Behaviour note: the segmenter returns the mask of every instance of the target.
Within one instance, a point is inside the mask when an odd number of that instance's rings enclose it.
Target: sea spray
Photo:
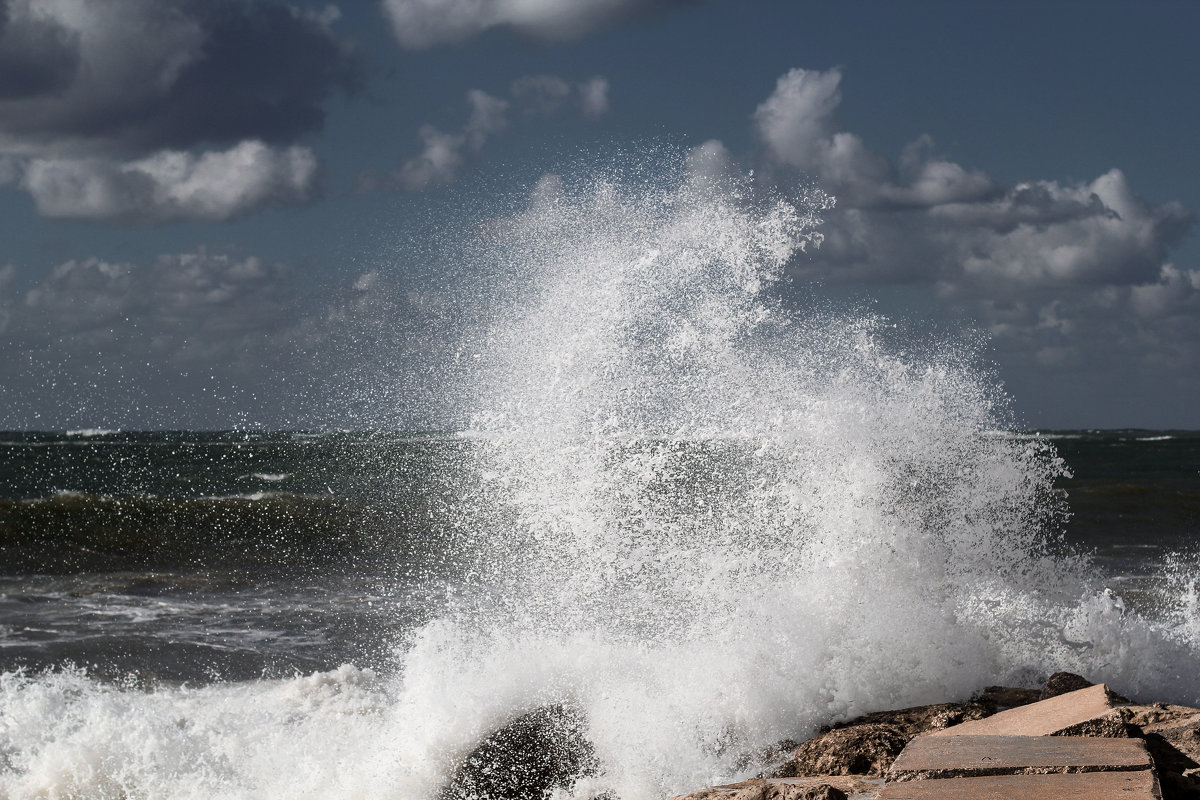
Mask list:
[[[429,502],[432,531],[419,580],[449,582],[450,607],[403,638],[395,672],[351,668],[285,679],[146,686],[99,682],[82,669],[6,673],[0,683],[0,795],[16,798],[437,798],[487,736],[538,709],[568,708],[591,747],[588,773],[559,795],[648,800],[756,773],[779,739],[804,737],[824,723],[877,709],[963,698],[987,683],[1029,683],[1054,669],[1072,669],[1143,698],[1200,703],[1195,590],[1183,565],[1161,616],[1138,615],[1105,587],[1087,558],[1063,546],[1064,504],[1054,482],[1065,468],[1047,441],[998,433],[1012,426],[1005,400],[971,342],[921,337],[877,315],[833,312],[785,281],[787,265],[819,242],[819,217],[830,201],[817,192],[789,200],[764,193],[707,147],[686,160],[659,159],[636,174],[542,179],[521,211],[475,225],[454,269],[473,278],[459,300],[486,323],[464,334],[451,373],[469,377],[459,389],[473,420],[455,444],[458,493]]]
[[[1195,646],[1131,615],[1099,586],[1087,558],[1063,546],[1064,505],[1053,484],[1066,468],[1045,441],[993,435],[1011,423],[1005,399],[969,344],[915,340],[879,316],[790,313],[777,292],[788,261],[819,242],[817,216],[828,201],[817,192],[795,204],[759,194],[750,180],[691,163],[671,180],[631,185],[594,178],[569,187],[554,177],[542,179],[527,209],[500,224],[489,256],[505,272],[518,262],[521,279],[475,347],[483,378],[472,428],[484,485],[457,510],[458,539],[481,591],[415,641],[403,678],[402,703],[417,696],[422,718],[440,717],[430,751],[452,760],[511,717],[554,703],[581,708],[600,768],[575,786],[575,797],[654,798],[755,772],[771,743],[808,733],[821,723],[885,707],[960,698],[987,683],[1028,681],[1063,666],[1130,685],[1195,693],[1195,683],[1154,676],[1159,659],[1181,664]],[[414,796],[444,780],[445,761],[410,774]],[[418,750],[409,764],[431,763]]]

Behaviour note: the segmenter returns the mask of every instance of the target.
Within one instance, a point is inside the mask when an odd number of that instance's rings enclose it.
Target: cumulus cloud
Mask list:
[[[510,91],[514,104],[527,114],[545,116],[555,113],[568,104],[574,104],[584,116],[597,117],[609,112],[609,83],[604,77],[598,76],[573,85],[561,77],[552,75],[533,75],[520,77],[511,83]]]
[[[805,171],[839,196],[841,204],[857,208],[888,206],[924,208],[949,202],[971,202],[993,196],[1001,189],[982,173],[928,156],[933,142],[924,135],[907,148],[901,162],[904,174],[885,157],[869,148],[858,135],[838,129],[834,114],[841,101],[841,69],[823,71],[794,69],[779,78],[774,92],[757,108],[753,119],[771,161]]]
[[[525,35],[543,39],[559,40],[575,38],[591,32],[632,14],[673,4],[672,0],[383,0],[383,8],[391,23],[396,38],[403,47],[418,49],[440,44],[464,41],[493,28],[506,27]]]
[[[570,84],[562,78],[554,75],[534,75],[520,77],[512,82],[510,90],[514,99],[530,113],[549,114],[557,111],[570,96],[572,90]]]
[[[288,310],[287,293],[279,291],[287,270],[282,264],[269,264],[256,257],[200,250],[190,253],[161,255],[148,267],[94,258],[67,261],[54,268],[47,279],[24,293],[21,313],[27,317],[27,333],[39,332],[89,347],[120,337],[119,330],[126,322],[156,320],[157,347],[214,346],[223,337],[227,346],[234,334],[276,329]],[[202,333],[219,330],[226,336],[207,338]],[[233,355],[232,347],[219,355]]]
[[[1050,179],[1003,186],[982,173],[933,155],[933,142],[924,134],[906,147],[897,164],[867,146],[858,135],[840,129],[834,114],[841,100],[841,71],[792,70],[780,77],[773,93],[758,107],[753,117],[769,169],[795,169],[809,176],[838,197],[838,210],[827,215],[826,246],[812,271],[836,267],[825,277],[850,280],[939,282],[945,294],[986,290],[994,294],[1024,292],[1032,287],[1126,285],[1155,280],[1169,252],[1180,243],[1192,224],[1193,214],[1175,202],[1151,205],[1136,195],[1123,172],[1115,168],[1088,183],[1064,184]]]
[[[337,7],[307,13],[278,2],[159,0],[9,0],[0,5],[0,177],[31,192],[40,210],[53,216],[130,221],[177,219],[222,219],[276,203],[301,201],[312,196],[311,152],[291,146],[299,136],[320,129],[324,119],[323,103],[335,92],[355,92],[361,84],[362,70],[355,50],[331,30]],[[89,195],[73,200],[62,192],[73,183]]]
[[[398,173],[393,176],[392,182],[410,191],[418,190],[453,181],[467,162],[467,156],[479,153],[489,137],[507,127],[507,114],[509,103],[479,90],[470,90],[466,97],[472,112],[460,133],[445,133],[428,124],[421,127],[419,135],[424,145],[422,153],[406,162]]]
[[[507,128],[514,110],[526,116],[546,118],[557,113],[570,104],[586,117],[598,117],[608,111],[608,81],[600,75],[575,85],[556,75],[521,76],[510,83],[509,100],[474,89],[465,95],[470,115],[460,132],[446,132],[430,124],[423,125],[417,133],[423,144],[422,152],[410,159],[397,171],[381,180],[369,174],[360,176],[355,189],[357,193],[398,187],[412,192],[455,181],[461,172],[482,150],[488,139]]]
[[[334,91],[354,91],[362,81],[357,56],[329,27],[336,14],[305,14],[278,2],[241,3],[228,0],[200,3],[183,0],[109,0],[103,4],[81,0],[9,0],[0,45],[0,147],[11,153],[143,154],[149,150],[226,144],[250,138],[281,144],[320,127],[325,116],[321,105]]]
[[[799,178],[813,180],[837,197],[837,208],[825,213],[823,248],[793,265],[793,274],[822,282],[922,287],[955,317],[975,320],[993,334],[995,346],[1006,362],[1043,370],[1092,369],[1099,376],[1118,359],[1125,359],[1124,374],[1135,374],[1147,365],[1194,370],[1200,360],[1200,272],[1175,266],[1169,258],[1192,228],[1195,214],[1176,202],[1150,203],[1138,195],[1121,169],[1114,168],[1091,181],[1068,183],[1046,178],[1005,186],[983,173],[938,156],[932,139],[921,134],[893,161],[839,124],[836,114],[841,100],[842,70],[793,69],[779,78],[773,91],[755,110],[752,120],[761,145],[761,168],[766,178],[784,185]]]
[[[610,83],[604,77],[596,76],[577,87],[580,102],[584,115],[591,117],[600,116],[608,112],[609,108],[608,92]]]
[[[269,206],[304,203],[314,194],[318,175],[317,159],[310,149],[297,146],[275,149],[257,141],[245,141],[225,151],[211,151],[196,155],[183,151],[160,151],[148,157],[128,162],[94,159],[35,158],[27,164],[20,184],[34,199],[40,214],[55,218],[131,222],[164,222],[182,220],[222,221]]]

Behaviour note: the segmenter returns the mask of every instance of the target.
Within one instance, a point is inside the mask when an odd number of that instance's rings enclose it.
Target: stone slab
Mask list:
[[[1138,739],[1087,738],[1081,737],[975,736],[941,737],[926,736],[913,739],[893,764],[887,775],[888,781],[899,781],[992,775],[1150,770],[1154,764],[1144,742]]]
[[[1162,800],[1161,790],[1153,772],[1148,769],[1132,772],[1102,772],[1063,774],[992,776],[929,780],[886,784],[878,796],[878,800]]]
[[[1041,736],[1052,735],[1081,724],[1114,713],[1115,708],[1110,699],[1111,693],[1106,684],[1097,684],[1086,688],[1001,712],[982,719],[969,721],[924,735],[930,737],[949,736]]]

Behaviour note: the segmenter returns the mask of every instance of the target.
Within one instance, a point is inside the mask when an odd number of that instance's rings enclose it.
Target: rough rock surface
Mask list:
[[[741,783],[705,789],[695,793],[675,798],[672,800],[845,800],[848,796],[846,792],[834,785],[824,782],[794,784],[760,779],[753,779]]]
[[[981,706],[987,710],[989,714],[1039,701],[1041,697],[1041,690],[1022,688],[998,686],[989,686],[974,695],[971,699],[971,703]]]
[[[1041,691],[1038,700],[1044,700],[1095,685],[1094,683],[1076,674],[1068,672],[1057,672],[1050,676]]]
[[[1125,710],[1129,724],[1138,726],[1154,759],[1161,780],[1164,800],[1200,800],[1200,709],[1156,703],[1155,704],[1128,706]]]
[[[1120,738],[1141,737],[1138,727],[1127,722],[1125,709],[1119,708],[1107,714],[1076,724],[1068,726],[1050,735],[1056,736],[1069,737]]]
[[[912,737],[897,726],[877,723],[866,723],[828,731],[806,741],[797,748],[793,758],[778,769],[772,777],[787,777],[821,775],[861,775],[882,776]]]
[[[830,729],[841,729],[868,724],[884,724],[896,728],[909,738],[934,730],[941,730],[960,723],[985,717],[995,711],[980,703],[973,702],[967,704],[947,703],[907,708],[896,710],[871,713],[846,722],[833,725]]]
[[[872,797],[955,798],[980,796],[1028,799],[1032,797],[1152,797],[1167,800],[1200,800],[1200,709],[1163,704],[1135,704],[1099,684],[1070,673],[1055,673],[1041,690],[989,685],[965,704],[951,703],[878,712],[835,724],[800,745],[785,741],[761,755],[768,762],[791,750],[795,754],[766,779],[703,790],[677,800],[798,800],[826,795],[799,794],[827,783],[853,800]],[[937,747],[984,746],[967,738],[1009,736],[1017,745],[1049,753],[1072,747],[1119,751],[1145,742],[1154,770],[1112,763],[1090,764],[1073,756],[1062,764],[1031,763],[1004,775],[994,761],[1006,753],[986,753],[979,757],[980,768],[959,773],[945,764],[914,771],[906,778],[897,773],[882,779],[907,744],[924,733],[938,738]],[[1076,737],[1126,739],[1126,743],[1086,744]],[[1077,738],[1045,740],[1046,735]],[[863,786],[851,786],[844,781],[859,781]],[[959,742],[948,742],[942,737],[961,738]],[[1038,786],[1046,792],[1028,793]]]
[[[966,703],[946,703],[871,713],[845,722],[837,723],[816,736],[799,745],[786,743],[795,755],[771,773],[771,777],[826,775],[882,775],[910,739],[924,733],[945,729],[961,723],[986,717],[1009,702],[1023,704],[1031,691],[1036,696],[1037,690],[1024,690],[1005,687],[990,687],[984,692],[985,700]]]
[[[596,765],[593,747],[583,734],[583,720],[579,712],[565,706],[548,706],[517,718],[488,736],[462,760],[449,782],[442,790],[439,800],[542,800],[554,788],[570,788],[580,776],[594,772]]]

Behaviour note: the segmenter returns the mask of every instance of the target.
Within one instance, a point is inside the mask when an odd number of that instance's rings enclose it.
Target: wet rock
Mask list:
[[[788,777],[822,775],[861,775],[880,776],[884,774],[911,738],[902,728],[891,724],[867,723],[831,730],[810,739],[800,745],[793,758],[778,768],[773,777]]]
[[[842,788],[823,781],[796,783],[757,778],[736,784],[709,788],[694,793],[673,798],[673,800],[846,800],[848,795]]]
[[[897,729],[909,739],[926,732],[944,729],[963,722],[982,718],[987,716],[992,712],[983,704],[971,702],[966,704],[946,703],[871,713],[846,722],[833,725],[830,729],[841,729],[867,724],[880,724],[892,726]]]
[[[1043,700],[1095,685],[1094,683],[1076,674],[1068,672],[1057,672],[1050,676],[1040,692],[1038,699]]]
[[[569,789],[579,777],[596,772],[597,764],[592,745],[584,736],[583,716],[575,709],[556,705],[542,708],[518,718],[491,734],[464,758],[439,796],[439,800],[543,800],[552,789]]]
[[[997,686],[990,686],[975,694],[970,701],[975,704],[982,706],[990,713],[1026,705],[1041,700],[1041,689],[1032,689]]]

